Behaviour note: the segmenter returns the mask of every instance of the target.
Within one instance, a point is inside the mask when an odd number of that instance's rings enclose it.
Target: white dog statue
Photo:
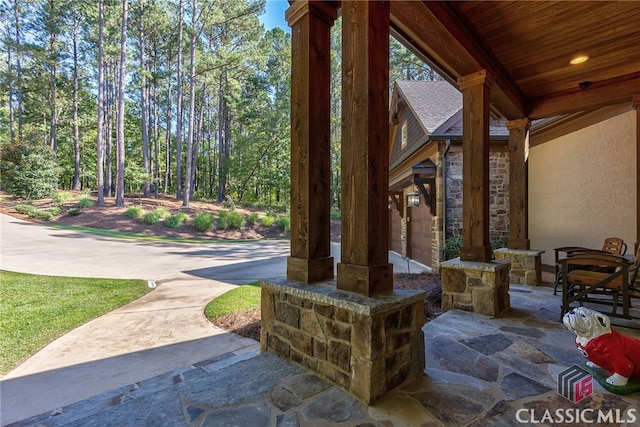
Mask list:
[[[640,340],[620,333],[610,328],[610,319],[606,315],[584,307],[578,307],[564,315],[563,322],[567,328],[576,334],[576,344],[581,353],[588,359],[587,365],[591,367],[599,367],[611,373],[606,382],[615,386],[625,386],[630,378],[640,378]]]

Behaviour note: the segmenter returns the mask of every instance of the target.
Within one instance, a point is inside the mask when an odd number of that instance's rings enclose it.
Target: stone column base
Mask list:
[[[509,290],[509,276],[510,264],[506,262],[480,263],[480,262],[461,261],[457,258],[443,262],[440,266],[443,293],[442,300],[442,312],[452,309],[456,309],[478,313],[498,318],[504,311],[510,307]]]
[[[310,285],[282,280],[276,283],[261,281],[262,291],[261,314],[262,318],[261,351],[271,351],[308,369],[319,376],[330,381],[367,404],[374,402],[406,381],[422,373],[425,367],[424,340],[422,328],[425,322],[424,311],[425,292],[405,290],[396,290],[388,296],[373,298],[337,290],[334,282]]]
[[[494,251],[495,256],[497,261],[506,261],[511,264],[510,275],[509,277],[510,283],[538,286],[542,284],[542,278],[541,255],[545,252],[542,250],[526,250],[501,248]]]

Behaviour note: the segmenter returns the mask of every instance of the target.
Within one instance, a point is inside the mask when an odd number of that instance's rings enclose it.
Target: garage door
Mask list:
[[[412,207],[410,227],[411,233],[411,258],[430,267],[432,263],[432,229],[433,221],[429,206],[422,205],[417,207]]]

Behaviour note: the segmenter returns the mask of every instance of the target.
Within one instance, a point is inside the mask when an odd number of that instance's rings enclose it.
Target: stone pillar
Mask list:
[[[459,78],[458,85],[463,95],[463,241],[460,253],[460,259],[464,261],[485,262],[491,262],[491,251],[489,235],[489,153],[490,149],[489,128],[490,111],[489,106],[490,89],[493,83],[493,79],[485,69],[476,73]]]
[[[530,125],[530,121],[526,118],[522,119],[510,121],[506,124],[509,131],[509,222],[510,226],[509,231],[508,249],[513,249],[530,250],[530,242],[528,236],[528,162],[526,158],[526,146],[528,142],[528,132]]]
[[[330,185],[331,181],[330,164],[330,30],[338,14],[335,7],[326,2],[297,0],[286,10],[286,20],[292,28],[291,106],[291,255],[287,261],[287,279],[310,283],[334,279],[334,262],[330,254]]]
[[[463,261],[455,259],[446,261],[441,264],[442,288],[443,292],[442,299],[442,312],[454,309],[469,311],[498,318],[504,311],[510,307],[509,288],[509,280],[510,264],[506,262],[483,263]]]
[[[511,264],[509,276],[509,282],[513,284],[523,284],[537,286],[542,285],[542,274],[541,255],[545,252],[542,250],[528,250],[501,248],[494,251],[496,261],[506,261]]]
[[[262,292],[262,311],[261,351],[271,351],[304,367],[342,388],[367,404],[371,404],[406,381],[423,373],[425,366],[425,349],[422,328],[425,322],[424,311],[424,292],[397,289],[392,295],[374,298],[337,291],[334,285],[310,285],[288,282],[261,282]]]
[[[393,267],[388,261],[388,233],[382,231],[388,229],[387,203],[388,199],[389,151],[389,94],[388,87],[390,2],[345,0],[342,3],[342,78],[342,199],[341,261],[337,271],[337,288],[343,290],[369,296],[388,294],[393,291]]]

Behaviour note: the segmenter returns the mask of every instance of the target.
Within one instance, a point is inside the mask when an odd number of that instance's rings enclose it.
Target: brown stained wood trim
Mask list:
[[[465,80],[474,82],[474,85],[467,85],[462,78],[463,108],[463,243],[461,249],[461,261],[491,262],[489,238],[489,127],[490,118],[489,103],[490,79],[478,79],[476,74]]]
[[[525,160],[525,147],[528,131],[530,127],[530,121],[526,118],[516,120],[507,122],[506,126],[509,130],[509,212],[510,234],[508,244],[509,249],[521,249],[526,250],[530,249],[528,237],[528,164]]]
[[[476,34],[468,29],[472,27],[455,10],[455,2],[428,1],[424,3],[431,14],[438,20],[441,25],[445,27],[447,32],[452,35],[461,46],[473,59],[478,65],[476,71],[484,69],[488,71],[495,79],[495,85],[500,91],[506,98],[500,99],[503,104],[507,99],[512,105],[502,107],[506,110],[516,110],[524,113],[524,98],[519,88],[497,59],[483,43],[481,38]]]
[[[633,97],[634,108],[636,109],[636,189],[636,236],[636,244],[640,243],[640,94],[635,94]]]
[[[527,104],[528,117],[532,120],[599,108],[632,100],[632,98],[640,85],[640,72],[638,72],[600,82],[590,82],[585,89],[581,89],[576,81],[576,88],[566,91],[559,92],[551,95],[532,99]]]

